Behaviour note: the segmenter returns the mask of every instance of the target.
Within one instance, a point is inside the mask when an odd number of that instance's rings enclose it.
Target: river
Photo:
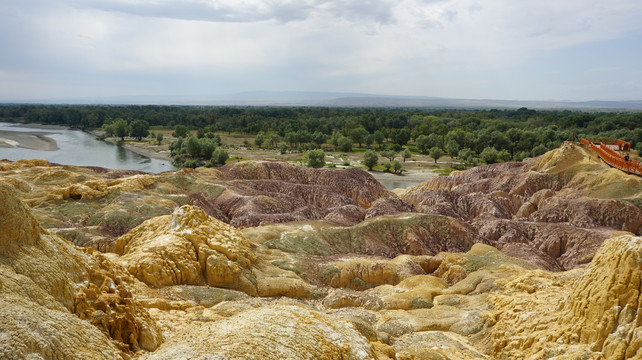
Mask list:
[[[25,159],[42,159],[54,163],[66,165],[89,166],[96,166],[113,169],[138,170],[153,173],[176,170],[170,162],[151,158],[143,156],[116,145],[104,141],[98,140],[92,135],[79,130],[59,129],[44,129],[24,127],[14,124],[0,122],[0,138],[5,134],[5,143],[16,144],[13,140],[9,139],[12,132],[37,135],[54,140],[58,150],[38,150],[19,147],[0,147],[0,159],[6,159],[14,161]]]

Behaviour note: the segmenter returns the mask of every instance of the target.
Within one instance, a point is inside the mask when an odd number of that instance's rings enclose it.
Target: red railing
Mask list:
[[[628,142],[623,141],[618,139],[617,142],[617,144],[619,148],[619,150],[630,151],[631,147],[631,144]]]
[[[641,176],[642,176],[642,163],[632,159],[627,160],[622,156],[605,144],[595,145],[594,143],[582,138],[580,141],[598,154],[606,163],[623,171]],[[624,147],[625,143],[629,149],[631,144],[618,139],[618,146]]]

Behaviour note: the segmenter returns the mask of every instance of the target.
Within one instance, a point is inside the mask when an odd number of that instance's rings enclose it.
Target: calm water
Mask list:
[[[46,136],[56,141],[59,150],[53,151],[45,151],[26,149],[17,147],[11,148],[0,147],[0,159],[16,160],[29,159],[43,159],[55,163],[67,165],[96,166],[113,169],[137,170],[154,173],[177,170],[170,162],[145,157],[107,142],[96,140],[94,136],[79,130],[55,130],[17,127],[13,124],[0,122],[0,130],[5,131],[54,133]]]
[[[384,179],[378,178],[380,179],[376,179],[389,190],[392,190],[398,188],[404,188],[404,189],[409,187],[418,185],[424,181],[410,180],[407,181],[403,180],[396,180]]]

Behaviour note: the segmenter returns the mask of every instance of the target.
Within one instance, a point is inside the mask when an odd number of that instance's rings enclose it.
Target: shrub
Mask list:
[[[378,162],[378,156],[376,152],[372,150],[367,150],[364,154],[363,160],[363,164],[370,170],[372,170],[374,166],[376,166]]]
[[[542,155],[547,151],[546,147],[542,144],[540,144],[538,145],[532,149],[531,153],[532,157],[536,157]]]
[[[212,154],[211,161],[216,165],[224,165],[228,159],[229,157],[228,152],[221,148],[217,148]]]
[[[522,161],[526,158],[530,157],[530,153],[526,151],[522,151],[518,153],[517,153],[513,156],[513,160],[516,161]]]
[[[196,168],[200,166],[201,164],[199,160],[195,159],[189,159],[191,160],[187,160],[181,165],[185,168]]]
[[[317,149],[315,150],[311,150],[304,153],[304,158],[306,165],[306,166],[314,168],[320,168],[324,166],[325,166],[325,155],[322,149]]]
[[[97,214],[88,220],[88,225],[98,225],[106,232],[116,237],[121,236],[144,221],[143,218],[131,213],[123,211],[116,211],[105,214]]]
[[[352,150],[353,144],[351,139],[347,137],[341,136],[338,140],[338,148],[340,151],[347,152],[352,152]]]
[[[484,148],[480,155],[481,159],[487,164],[492,164],[497,162],[498,158],[498,151],[493,147],[488,147]]]
[[[172,135],[175,137],[180,138],[186,137],[189,131],[189,130],[186,126],[182,125],[176,125],[174,129],[174,131]]]
[[[403,167],[402,163],[397,160],[393,160],[395,161],[392,161],[392,169],[395,174],[401,174],[403,171]]]
[[[434,146],[436,147],[432,147],[429,152],[431,158],[432,157],[434,160],[436,164],[438,160],[438,159],[444,155],[443,150],[442,152],[441,148]]]

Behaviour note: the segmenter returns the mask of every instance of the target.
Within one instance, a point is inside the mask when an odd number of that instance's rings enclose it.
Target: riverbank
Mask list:
[[[128,142],[125,143],[121,142],[116,138],[106,138],[102,140],[112,144],[120,146],[132,152],[139,154],[139,155],[159,160],[167,161],[172,164],[173,160],[168,150],[158,149],[154,149],[154,146],[148,143]],[[88,133],[97,137],[102,137],[105,133],[101,130],[89,130]]]
[[[10,131],[0,130],[0,148],[10,148],[17,147],[34,150],[47,151],[54,151],[59,149],[55,140],[47,136],[57,134],[53,132],[40,132]]]

